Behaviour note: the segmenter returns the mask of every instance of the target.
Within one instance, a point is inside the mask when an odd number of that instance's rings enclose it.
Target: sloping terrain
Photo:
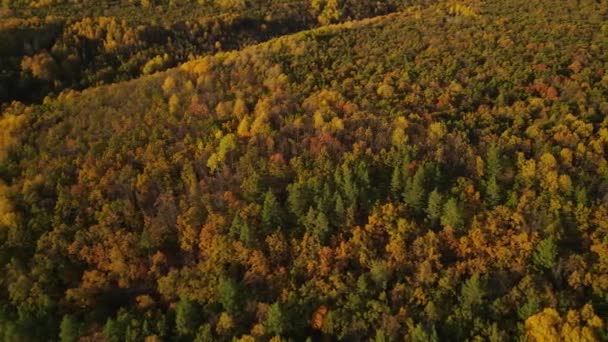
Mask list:
[[[393,14],[320,28],[188,62],[178,68],[125,82],[64,94],[35,106],[13,104],[6,109],[0,122],[0,265],[5,265],[0,280],[0,332],[6,340],[46,340],[50,336],[116,341],[167,340],[333,340],[419,341],[600,340],[608,336],[603,320],[608,314],[608,166],[605,155],[608,141],[608,50],[608,3],[589,1],[510,0],[413,6]]]
[[[411,4],[426,4],[434,0],[391,0],[385,1],[349,0],[332,1],[256,0],[86,0],[76,1],[54,0],[5,0],[0,7],[0,105],[16,100],[29,103],[41,102],[46,96],[54,97],[65,89],[82,89],[131,79],[173,67],[188,60],[222,51],[234,50],[275,37],[331,23],[353,20],[394,12]]]

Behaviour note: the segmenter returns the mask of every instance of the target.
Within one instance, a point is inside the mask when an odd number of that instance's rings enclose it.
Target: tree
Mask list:
[[[311,7],[314,14],[318,16],[318,20],[322,25],[326,25],[337,21],[342,18],[342,13],[339,0],[311,0]]]
[[[399,166],[395,166],[393,170],[391,180],[391,191],[392,193],[395,197],[402,192],[402,176],[401,167]]]
[[[558,252],[557,247],[553,239],[554,238],[547,238],[540,241],[536,248],[535,252],[533,255],[533,261],[536,266],[542,269],[551,270],[556,266]]]
[[[175,325],[177,333],[182,336],[192,336],[195,334],[200,323],[200,314],[198,308],[196,304],[186,299],[181,299],[178,303],[176,307]]]
[[[237,214],[234,218],[231,224],[230,230],[232,237],[236,237],[246,245],[249,246],[253,243],[253,238],[251,230],[249,224],[245,221]]]
[[[429,219],[433,222],[437,222],[441,218],[443,210],[443,197],[439,191],[436,189],[430,193],[426,211]]]
[[[334,224],[337,225],[341,224],[343,221],[346,213],[346,209],[342,198],[339,194],[336,194],[335,199],[335,204],[334,208],[335,220]]]
[[[109,318],[106,322],[103,332],[105,336],[109,341],[114,342],[124,341],[124,330],[119,322],[115,319]]]
[[[480,307],[482,303],[485,292],[481,283],[481,280],[478,274],[475,274],[464,283],[462,287],[461,292],[460,301],[465,310],[469,311],[476,307]]]
[[[501,197],[500,188],[496,180],[496,176],[492,176],[486,183],[486,188],[485,188],[488,201],[490,205],[496,205],[500,203]]]
[[[417,324],[412,330],[410,334],[410,341],[415,342],[437,342],[439,341],[436,330],[433,325],[430,332],[425,329],[421,324]]]
[[[266,318],[265,325],[267,332],[274,335],[282,335],[285,331],[285,320],[283,311],[281,306],[277,301],[269,307]]]
[[[211,330],[211,326],[208,324],[204,324],[199,327],[199,328],[196,336],[194,340],[196,342],[211,342],[215,341]]]
[[[21,66],[22,70],[31,72],[33,76],[42,80],[48,81],[52,81],[56,77],[57,71],[57,66],[52,56],[48,52],[44,51],[31,57],[26,56],[23,60]]]
[[[74,317],[70,315],[65,315],[62,320],[60,326],[60,333],[59,337],[61,342],[73,342],[77,341],[80,335],[79,330],[80,329],[78,321]]]
[[[265,195],[262,210],[262,222],[263,226],[267,232],[272,231],[278,228],[281,224],[281,210],[275,195],[271,190],[268,190]]]
[[[233,313],[237,310],[238,306],[238,292],[239,294],[238,284],[231,278],[225,278],[220,281],[218,288],[218,300],[224,308],[228,313]]]
[[[410,179],[408,181],[404,195],[404,199],[406,203],[412,207],[416,212],[420,211],[423,207],[425,203],[425,192],[426,194],[425,185],[426,180],[425,177],[425,168],[422,166],[417,169],[417,170],[413,177]]]
[[[315,210],[311,207],[310,207],[305,219],[304,223],[306,230],[314,234],[321,242],[325,242],[329,236],[330,232],[329,226],[329,222],[327,218],[323,212]]]
[[[461,210],[456,199],[451,197],[445,204],[443,208],[443,213],[441,217],[441,224],[444,226],[449,226],[455,228],[453,229],[458,229],[462,228],[464,221],[462,215]]]
[[[488,179],[494,178],[500,176],[502,171],[501,158],[501,152],[499,146],[496,144],[492,144],[489,148],[486,155],[486,175]]]
[[[526,332],[526,336],[529,341],[548,342],[556,342],[560,341],[559,331],[561,323],[561,318],[556,310],[548,308],[541,312],[528,318],[525,323]]]
[[[245,8],[246,4],[245,0],[215,0],[216,4],[222,8],[222,9],[229,10],[241,10]]]
[[[598,330],[604,327],[602,319],[595,314],[592,306],[587,304],[579,310],[569,310],[564,318],[560,316],[559,312],[552,308],[546,308],[542,311],[528,318],[525,322],[525,327],[526,337],[528,341],[539,342],[544,341],[553,342],[562,341],[570,342],[581,341],[599,341],[597,334]]]

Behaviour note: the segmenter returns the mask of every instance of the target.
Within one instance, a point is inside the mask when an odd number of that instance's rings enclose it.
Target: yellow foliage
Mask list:
[[[8,187],[1,182],[0,183],[0,228],[9,227],[13,226],[16,222],[17,215],[14,211],[14,207],[7,196]]]
[[[176,224],[181,249],[187,251],[191,251],[198,242],[198,238],[200,227],[198,227],[192,218],[194,214],[195,209],[191,208],[184,213],[178,216]]]
[[[250,335],[244,335],[236,341],[241,342],[254,342],[256,341],[255,337],[254,337]]]
[[[310,4],[313,14],[318,15],[317,19],[322,25],[326,25],[338,21],[342,16],[339,0],[311,0]]]
[[[232,110],[234,115],[239,119],[243,119],[249,112],[245,102],[242,98],[237,98],[235,101],[234,105]]]
[[[435,122],[431,124],[430,125],[428,130],[429,138],[434,139],[440,139],[444,137],[447,133],[447,129],[446,125],[442,122]]]
[[[217,325],[217,329],[220,334],[225,334],[230,332],[234,327],[234,321],[232,317],[228,313],[224,312],[220,315]]]
[[[31,72],[33,76],[43,80],[51,81],[54,77],[56,72],[56,65],[54,60],[51,55],[44,51],[31,57],[27,56],[23,58],[21,65],[21,69]]]
[[[144,342],[161,342],[162,340],[161,338],[156,335],[151,335],[146,337],[145,338]]]
[[[154,306],[155,302],[153,298],[148,295],[140,295],[136,297],[137,306],[142,309],[147,309],[153,306]]]
[[[408,141],[408,137],[405,132],[405,130],[401,127],[396,127],[393,132],[392,136],[391,137],[391,141],[394,146],[404,146]]]
[[[567,148],[563,148],[560,152],[560,154],[561,160],[564,165],[569,167],[572,166],[573,156],[573,154],[571,150]]]
[[[564,320],[554,308],[546,308],[541,312],[529,317],[525,322],[526,336],[527,340],[531,342],[546,342],[560,341],[571,342],[592,342],[599,341],[595,333],[594,329],[601,329],[603,326],[603,320],[595,314],[591,305],[587,304],[580,310],[569,310]]]
[[[321,110],[317,110],[313,115],[313,124],[316,129],[322,129],[325,125],[325,119],[322,111]]]
[[[251,334],[254,336],[259,337],[263,336],[265,333],[265,328],[263,324],[258,324],[260,323],[256,324],[255,324],[251,330]]]
[[[476,159],[476,172],[478,177],[483,177],[485,173],[485,163],[482,157],[481,156],[477,156]]]
[[[257,116],[251,125],[250,132],[253,135],[260,134],[264,134],[270,132],[270,127],[268,124],[268,118],[267,114],[262,114],[264,115]]]
[[[251,119],[249,115],[245,115],[241,120],[237,128],[237,136],[242,137],[246,137],[250,135],[249,131]]]
[[[541,156],[539,164],[539,172],[541,173],[545,173],[550,171],[556,168],[557,164],[557,161],[554,156],[550,153],[545,153]]]
[[[172,114],[176,112],[179,108],[179,102],[180,102],[179,98],[176,94],[172,94],[169,100],[169,110]]]
[[[18,142],[17,134],[26,121],[28,116],[24,114],[20,115],[16,115],[8,113],[6,113],[0,117],[0,160],[4,159],[8,152],[9,148]]]
[[[554,309],[550,308],[546,308],[541,312],[529,317],[525,323],[526,336],[528,341],[539,342],[560,342],[559,328],[561,324],[561,319],[558,312]]]
[[[563,192],[567,193],[571,191],[572,189],[572,182],[571,178],[567,175],[565,174],[561,174],[558,179],[559,187]]]
[[[448,12],[452,15],[458,16],[473,17],[477,17],[478,15],[477,11],[471,6],[463,3],[461,2],[451,2],[448,6]]]
[[[394,93],[394,89],[391,85],[382,83],[384,84],[379,86],[377,90],[377,94],[384,98],[389,98],[393,97]]]
[[[521,175],[526,181],[532,181],[536,176],[536,171],[537,169],[535,160],[525,160],[520,163]]]
[[[544,189],[552,193],[557,191],[559,187],[558,174],[556,171],[550,171],[543,173],[539,174],[539,177],[541,177],[541,183]]]
[[[342,119],[338,117],[334,117],[331,122],[331,125],[332,131],[337,132],[344,130],[344,123]]]
[[[241,10],[245,8],[246,4],[245,0],[215,0],[216,5],[217,5],[223,9],[228,10]]]
[[[176,85],[176,81],[172,76],[168,76],[164,81],[162,87],[163,92],[167,95],[168,95],[175,89]]]

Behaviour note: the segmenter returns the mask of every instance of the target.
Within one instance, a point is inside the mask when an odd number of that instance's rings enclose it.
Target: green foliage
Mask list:
[[[62,320],[60,326],[60,331],[59,338],[61,342],[73,342],[78,341],[80,336],[79,327],[79,323],[73,316],[69,315],[65,315]]]
[[[238,304],[239,298],[239,290],[238,285],[233,279],[229,278],[225,278],[220,281],[218,288],[218,300],[222,305],[225,310],[230,313],[234,313],[237,311],[239,303]]]
[[[120,326],[119,322],[111,318],[109,318],[105,324],[103,332],[105,337],[110,341],[114,342],[123,341],[124,339],[124,328]]]
[[[311,206],[305,219],[304,224],[306,230],[310,232],[315,236],[321,241],[324,242],[328,239],[330,231],[329,222],[327,218],[323,212],[314,210]]]
[[[479,307],[482,303],[484,295],[485,296],[484,289],[481,283],[481,280],[478,274],[475,274],[464,283],[461,290],[461,294],[460,301],[463,306],[469,310],[475,307]]]
[[[436,189],[430,193],[426,210],[428,216],[431,221],[436,222],[442,217],[443,210],[444,204],[443,195]]]
[[[496,205],[500,203],[501,199],[501,191],[496,179],[496,177],[492,177],[487,181],[486,186],[486,193],[489,205]]]
[[[533,256],[533,261],[536,266],[542,269],[551,270],[555,268],[557,262],[557,258],[558,254],[557,246],[553,238],[547,238],[540,241],[536,247],[535,252]]]
[[[419,167],[413,177],[407,181],[407,183],[404,195],[404,201],[409,205],[416,211],[420,211],[423,207],[426,202],[425,200],[426,192],[425,186],[426,180],[425,167]]]
[[[421,324],[417,324],[416,326],[411,333],[410,338],[412,342],[438,342],[439,340],[437,336],[437,333],[434,327],[429,331],[426,330]]]
[[[486,170],[487,178],[490,179],[500,176],[502,172],[501,153],[499,146],[493,143],[488,150],[486,156]]]
[[[194,340],[196,342],[211,342],[215,341],[214,337],[212,333],[211,326],[208,324],[202,324],[199,328],[199,329]]]
[[[517,312],[520,319],[524,321],[531,316],[537,313],[542,309],[541,304],[538,298],[534,297],[530,297],[518,310]]]
[[[463,225],[464,221],[462,216],[462,212],[457,200],[454,198],[449,198],[445,203],[443,207],[443,211],[442,215],[440,219],[442,226],[449,226],[456,229],[461,229]]]
[[[285,331],[285,319],[283,311],[279,303],[275,302],[269,307],[266,318],[265,325],[267,332],[272,335],[278,336],[282,335]]]
[[[178,302],[175,311],[175,323],[176,331],[179,335],[184,336],[194,336],[197,332],[197,330],[201,321],[201,318],[199,310],[196,304],[188,300],[183,299]]]
[[[272,191],[268,190],[265,195],[263,204],[262,209],[261,221],[266,231],[270,231],[278,229],[280,227],[282,220],[281,216],[282,214],[279,204],[276,197]]]

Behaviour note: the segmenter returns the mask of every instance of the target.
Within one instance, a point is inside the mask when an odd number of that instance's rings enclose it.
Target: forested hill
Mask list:
[[[128,81],[60,95],[33,106],[13,103],[0,116],[0,337],[7,341],[268,341],[338,340],[355,341],[595,341],[607,340],[608,292],[608,79],[608,3],[604,1],[491,0],[404,7],[393,14],[317,28],[242,49],[199,58],[174,69]]]
[[[356,0],[304,0],[85,0],[74,1],[56,0],[4,0],[0,8],[0,103],[15,100],[29,103],[42,101],[45,96],[56,97],[63,89],[80,89],[122,81],[164,70],[200,56],[236,49],[275,37],[327,24],[377,16],[397,11],[413,3],[424,5],[435,0],[394,0],[378,1]]]

